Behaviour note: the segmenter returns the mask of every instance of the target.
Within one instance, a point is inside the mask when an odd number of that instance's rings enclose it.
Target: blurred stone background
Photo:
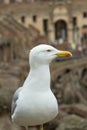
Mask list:
[[[17,4],[17,10],[19,6],[16,2],[15,6],[13,4],[11,5],[1,4],[0,7],[0,130],[21,130],[21,128],[20,128],[13,123],[12,124],[11,117],[11,107],[12,97],[16,89],[22,85],[29,71],[29,65],[28,58],[29,50],[33,47],[41,43],[45,43],[50,44],[58,48],[66,50],[70,50],[73,54],[73,57],[69,59],[56,59],[51,65],[51,87],[58,101],[59,107],[59,113],[57,117],[52,121],[44,125],[44,129],[47,130],[87,130],[87,57],[86,53],[84,55],[84,51],[78,50],[70,48],[70,43],[67,41],[62,44],[56,44],[52,43],[48,37],[40,34],[40,32],[35,26],[29,25],[29,28],[27,28],[18,22],[17,21],[13,16],[12,8],[16,6]],[[37,127],[33,128],[29,128],[32,130],[37,130]],[[25,6],[22,9],[26,10]],[[87,45],[87,43],[85,40],[85,45]],[[85,53],[87,49],[85,46]],[[17,17],[17,13],[13,13],[16,15]],[[22,5],[23,7],[23,2],[22,1]],[[25,2],[24,5],[25,5],[27,4]],[[7,3],[8,4],[8,0]]]

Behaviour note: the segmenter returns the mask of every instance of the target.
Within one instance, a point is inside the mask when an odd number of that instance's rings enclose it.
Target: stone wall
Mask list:
[[[62,23],[61,24],[61,26],[65,26],[64,25],[66,26],[62,28],[64,29],[67,35],[65,39],[66,40],[70,41],[68,42],[72,42],[72,41],[78,44],[79,43],[81,42],[81,38],[82,38],[84,34],[83,33],[83,26],[86,25],[87,21],[87,19],[85,16],[84,18],[84,13],[87,13],[86,10],[87,1],[85,0],[84,1],[84,2],[80,0],[81,1],[77,0],[73,1],[71,0],[70,2],[66,1],[62,1],[61,3],[55,2],[54,3],[50,2],[29,2],[24,2],[18,3],[14,2],[13,4],[1,4],[0,7],[0,12],[3,14],[9,14],[14,17],[16,21],[22,25],[27,28],[29,28],[29,25],[31,25],[38,29],[39,30],[41,35],[46,35],[49,39],[51,41],[55,40],[59,40],[61,36],[63,38],[63,34],[61,34],[61,31],[58,27],[58,22]],[[47,28],[47,30],[44,30],[44,20],[46,20],[48,21],[46,26]],[[60,32],[60,36],[57,36],[57,32]],[[5,8],[6,10],[6,12],[2,9]],[[86,32],[87,34],[87,30],[86,28]],[[60,11],[61,8],[61,13]],[[43,3],[43,7],[42,5]]]
[[[1,15],[2,19],[0,21],[0,29],[1,27],[0,32],[1,37],[2,41],[1,39],[1,44],[5,44],[6,41],[6,45],[7,43],[8,45],[8,41],[9,40],[9,45],[10,44],[12,49],[10,51],[12,50],[13,58],[26,58],[26,57],[28,58],[29,49],[36,45],[37,43],[35,41],[39,36],[40,38],[40,34],[38,30],[31,26],[29,26],[29,29],[28,29],[21,25],[17,22],[9,15]],[[6,38],[9,39],[5,41],[4,41]]]

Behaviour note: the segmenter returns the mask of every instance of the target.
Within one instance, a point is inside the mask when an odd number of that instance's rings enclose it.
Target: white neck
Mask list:
[[[30,71],[30,72],[27,78],[24,83],[24,86],[26,86],[36,91],[42,90],[40,91],[44,90],[43,91],[50,89],[50,76],[49,65],[39,65],[38,67],[32,68],[31,66]]]

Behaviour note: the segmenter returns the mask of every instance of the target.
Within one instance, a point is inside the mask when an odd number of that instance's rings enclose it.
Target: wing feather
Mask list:
[[[22,90],[22,87],[21,87],[17,89],[13,96],[11,109],[11,114],[12,116],[14,112],[17,105],[16,103],[18,99],[20,91]]]

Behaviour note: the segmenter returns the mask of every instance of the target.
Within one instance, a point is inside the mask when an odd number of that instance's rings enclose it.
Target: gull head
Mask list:
[[[57,57],[69,57],[73,55],[68,51],[62,51],[55,48],[49,45],[43,44],[41,44],[37,46],[32,49],[31,50],[29,55],[29,59],[30,65],[39,65],[40,64],[41,65],[48,64]]]

